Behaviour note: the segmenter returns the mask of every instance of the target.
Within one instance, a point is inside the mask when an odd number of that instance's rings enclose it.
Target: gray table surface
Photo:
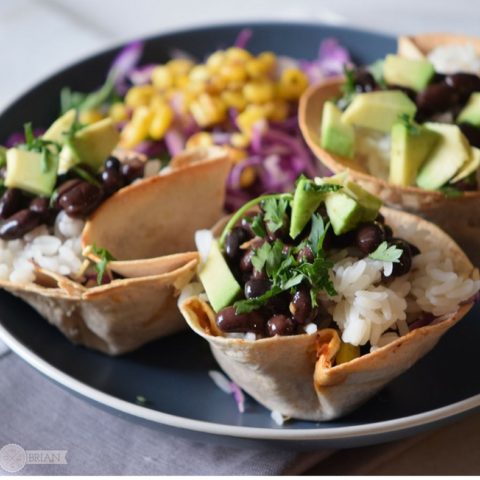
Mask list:
[[[65,391],[39,374],[9,351],[0,343],[0,447],[14,442],[26,450],[52,449],[67,450],[67,465],[26,465],[21,474],[252,474],[307,473],[420,474],[480,474],[480,415],[436,432],[388,445],[336,452],[322,451],[299,455],[283,451],[266,453],[258,451],[215,447],[166,435],[105,412]],[[477,35],[480,3],[467,0],[443,1],[341,0],[332,1],[316,0],[245,0],[233,3],[222,0],[205,0],[198,9],[196,0],[177,0],[173,3],[162,0],[1,0],[0,5],[0,109],[27,88],[61,67],[95,51],[131,38],[187,26],[226,21],[278,19],[320,21],[333,24],[348,25],[396,34],[426,31],[450,31]]]

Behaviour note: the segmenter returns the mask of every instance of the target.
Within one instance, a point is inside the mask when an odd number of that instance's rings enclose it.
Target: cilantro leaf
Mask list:
[[[421,131],[419,127],[408,114],[404,113],[403,113],[399,115],[399,121],[406,127],[409,134],[412,135],[419,135]]]
[[[100,182],[89,172],[85,169],[78,165],[74,165],[76,166],[71,167],[71,170],[82,179],[90,183],[99,187],[101,186]]]
[[[109,261],[116,260],[113,256],[107,249],[98,247],[94,244],[92,247],[92,252],[100,259],[95,265],[95,269],[97,272],[97,283],[99,286],[102,282],[106,271],[107,265]]]
[[[343,188],[341,185],[328,183],[318,184],[313,181],[309,181],[304,184],[304,191],[308,192],[325,193],[331,192],[335,192]]]
[[[263,217],[259,214],[252,219],[251,224],[252,231],[258,236],[262,238],[266,237],[267,234],[265,230],[262,218]]]
[[[234,303],[235,310],[237,314],[249,313],[261,307],[271,298],[277,295],[282,292],[281,288],[274,286],[270,290],[266,292],[262,295],[258,297],[252,298],[245,300],[241,300]]]
[[[323,248],[323,242],[328,229],[330,224],[328,223],[326,227],[322,216],[318,214],[314,214],[312,217],[312,224],[311,229],[308,240],[312,249],[313,253],[316,254],[319,250]]]
[[[388,246],[388,243],[385,241],[379,245],[375,251],[369,254],[369,258],[376,260],[385,261],[396,263],[398,263],[400,258],[403,253],[403,250],[394,245]]]
[[[262,271],[265,265],[271,252],[272,248],[269,243],[265,242],[261,247],[255,250],[251,260],[253,267],[258,271]]]
[[[346,65],[344,65],[343,70],[344,70],[345,80],[341,88],[342,92],[345,96],[352,96],[356,93],[355,78],[355,70],[352,68],[350,68]]]
[[[273,244],[271,249],[270,254],[266,262],[266,267],[267,275],[271,278],[275,280],[278,273],[281,269],[282,262],[284,261],[284,257],[283,246],[282,242],[276,240]]]
[[[267,224],[268,229],[273,233],[281,228],[284,224],[286,217],[286,210],[289,204],[288,200],[284,198],[267,198],[263,203],[263,209],[265,213],[264,218]]]

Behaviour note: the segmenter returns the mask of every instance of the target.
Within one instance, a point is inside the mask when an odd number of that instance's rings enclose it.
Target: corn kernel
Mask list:
[[[186,145],[186,149],[190,149],[198,147],[205,147],[212,146],[214,142],[211,134],[207,132],[199,132],[194,134],[187,140]]]
[[[255,182],[256,178],[256,172],[255,168],[251,166],[247,166],[247,167],[243,169],[240,175],[239,183],[241,188],[247,188],[249,187]]]
[[[237,123],[242,133],[248,137],[251,137],[253,127],[260,122],[265,122],[266,118],[266,114],[265,109],[258,105],[249,105],[243,112],[238,115],[237,119]]]
[[[81,124],[88,125],[92,124],[98,121],[103,119],[103,115],[97,110],[84,110],[86,111],[81,111],[79,115],[79,121]]]
[[[128,117],[128,112],[126,107],[124,103],[119,102],[115,102],[117,103],[113,103],[109,109],[109,117],[115,122],[121,122],[127,119]]]
[[[336,363],[337,365],[348,362],[360,356],[360,348],[351,344],[342,342],[341,343],[340,347],[336,355]]]
[[[245,64],[246,71],[250,78],[255,79],[259,79],[267,76],[270,71],[270,67],[264,62],[257,58],[252,58]]]
[[[246,83],[243,88],[243,93],[247,102],[258,103],[263,103],[271,101],[274,97],[275,93],[274,86],[271,82],[263,81],[255,81]]]
[[[243,111],[246,106],[246,102],[245,98],[241,92],[226,90],[221,93],[221,97],[223,101],[228,108],[234,108],[239,112]]]
[[[149,136],[155,140],[159,140],[163,138],[166,132],[172,123],[173,117],[173,112],[171,108],[167,103],[162,107],[157,107],[154,112],[149,128]]]
[[[154,86],[158,89],[164,90],[173,86],[174,80],[174,76],[170,69],[163,65],[159,65],[154,68],[151,75],[151,80]]]
[[[226,116],[226,109],[224,104],[219,97],[203,93],[198,97],[196,101],[192,102],[190,106],[190,110],[197,124],[201,127],[211,126],[224,120]]]
[[[298,99],[308,86],[308,79],[304,73],[300,70],[296,68],[286,68],[282,73],[278,86],[278,95],[282,98],[286,100],[294,100]]]
[[[234,164],[237,164],[243,161],[247,156],[247,152],[243,149],[241,148],[227,147],[227,149],[229,157]]]
[[[222,49],[211,54],[207,59],[206,64],[210,70],[214,73],[219,71],[219,70],[225,62],[226,56],[224,51]]]
[[[276,99],[272,102],[266,103],[265,106],[267,113],[268,119],[273,121],[280,122],[285,120],[288,116],[290,109],[288,102],[280,99]]]
[[[144,85],[142,86],[135,86],[130,88],[127,93],[125,99],[125,104],[130,107],[135,108],[148,105],[152,97],[155,93],[155,88],[151,85]]]
[[[174,85],[177,88],[182,89],[186,88],[189,83],[189,77],[186,73],[185,75],[180,75],[176,77],[175,76]]]
[[[242,84],[246,81],[247,77],[246,71],[244,67],[240,65],[230,64],[224,64],[220,69],[219,74],[230,84]]]
[[[196,66],[192,68],[189,74],[189,77],[190,81],[195,82],[206,83],[209,79],[211,74],[210,73],[208,69],[205,65],[196,65]]]
[[[226,89],[227,85],[227,82],[225,78],[219,75],[213,75],[210,79],[207,85],[206,89],[208,93],[210,93],[217,94],[222,92]]]
[[[121,145],[126,148],[132,148],[148,137],[153,113],[150,109],[144,106],[141,106],[134,110],[131,121],[123,128],[121,135]]]
[[[167,67],[173,75],[175,77],[188,75],[188,74],[195,64],[190,60],[186,58],[176,58],[178,59],[173,59],[166,63]]]
[[[268,52],[263,52],[257,56],[257,59],[262,63],[263,67],[268,73],[273,71],[276,68],[277,64],[277,58],[275,54],[267,51]]]
[[[225,55],[227,60],[231,62],[238,63],[244,63],[248,61],[252,56],[247,50],[237,47],[231,47],[226,50]]]
[[[243,134],[239,132],[236,132],[232,134],[231,139],[231,143],[233,147],[235,147],[239,149],[249,147],[247,146],[251,143],[248,137]]]
[[[166,101],[165,94],[166,92],[162,93],[157,93],[153,95],[150,101],[149,106],[152,110],[156,110],[158,108],[162,108],[163,106],[167,104],[167,99]]]

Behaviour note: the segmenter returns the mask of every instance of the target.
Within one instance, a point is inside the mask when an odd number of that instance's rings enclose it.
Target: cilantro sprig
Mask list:
[[[379,245],[375,251],[369,254],[369,258],[376,260],[398,263],[402,254],[403,254],[403,250],[395,245],[389,246],[387,242],[385,241]]]
[[[109,262],[115,260],[113,256],[107,249],[98,247],[94,244],[91,250],[93,254],[97,256],[99,260],[94,267],[97,272],[97,284],[101,285]]]
[[[18,146],[18,148],[29,151],[36,152],[41,154],[41,167],[42,173],[46,173],[57,166],[58,158],[61,149],[61,145],[57,142],[46,140],[41,137],[35,137],[31,123],[26,123],[24,126],[25,143]]]

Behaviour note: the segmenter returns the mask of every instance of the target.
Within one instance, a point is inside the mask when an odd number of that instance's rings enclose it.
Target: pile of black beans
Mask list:
[[[418,93],[411,89],[396,85],[387,85],[388,89],[400,90],[407,94],[417,106],[416,120],[421,123],[427,121],[434,120],[437,114],[450,113],[455,120],[467,102],[471,94],[480,91],[480,77],[474,74],[461,72],[447,75],[436,73],[429,85]],[[359,93],[369,92],[381,89],[370,72],[363,67],[359,67],[353,71],[355,90]],[[480,148],[480,128],[462,122],[459,127],[472,146]],[[464,181],[454,186],[462,190],[477,190],[477,185],[475,181]]]
[[[271,298],[266,305],[249,313],[236,314],[234,306],[228,306],[217,313],[216,322],[219,329],[226,333],[255,333],[257,338],[271,337],[277,335],[292,335],[304,333],[304,327],[310,323],[315,323],[319,329],[331,326],[332,318],[322,306],[312,307],[309,285],[300,284],[293,292],[285,292]],[[224,254],[230,268],[237,280],[243,286],[245,299],[255,298],[270,290],[272,284],[265,271],[257,271],[252,264],[252,255],[265,242],[271,243],[279,239],[283,244],[286,252],[309,236],[309,224],[295,241],[288,236],[289,218],[285,219],[284,227],[272,233],[266,228],[267,238],[260,238],[253,233],[250,221],[245,217],[241,223],[230,231],[225,240]],[[402,239],[394,237],[392,230],[385,222],[383,217],[380,213],[375,221],[361,224],[354,230],[342,235],[336,236],[330,228],[324,242],[325,251],[348,248],[350,254],[361,258],[375,251],[380,244],[385,241],[390,245],[395,245],[403,251],[398,263],[394,263],[392,275],[386,280],[409,273],[412,265],[412,258],[420,252],[417,247]],[[308,246],[297,252],[297,260],[310,263],[314,262],[314,254]],[[318,209],[328,222],[324,209]]]
[[[70,217],[84,219],[94,211],[104,200],[123,187],[142,177],[144,172],[144,162],[133,157],[125,163],[121,163],[116,157],[111,156],[105,161],[104,166],[100,173],[93,172],[88,165],[79,165],[65,174],[58,177],[55,191],[52,198],[40,197],[35,197],[16,188],[9,188],[5,190],[0,200],[0,238],[4,240],[12,240],[21,238],[27,233],[42,224],[53,225],[57,214],[63,209]],[[87,179],[96,179],[94,183]],[[83,171],[87,176],[78,173]]]

